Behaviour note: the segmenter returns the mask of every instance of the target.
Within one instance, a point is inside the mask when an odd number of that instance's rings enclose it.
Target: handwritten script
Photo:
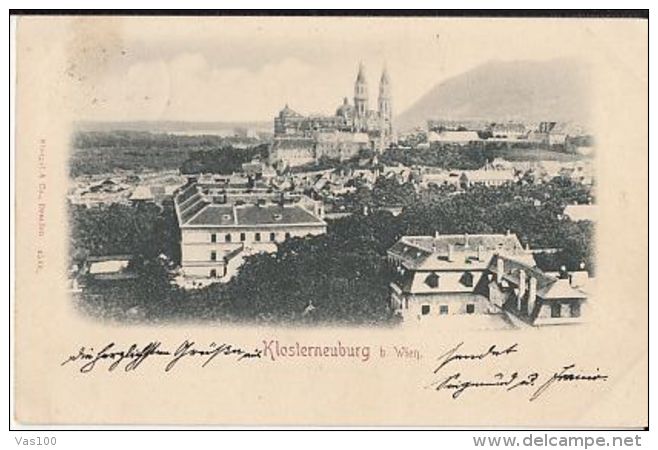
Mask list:
[[[464,373],[470,366],[461,364],[459,371],[449,371],[446,367],[455,365],[457,361],[467,362],[471,364],[484,365],[483,361],[492,361],[507,357],[519,351],[518,344],[500,347],[493,345],[480,352],[462,352],[463,342],[437,357],[437,364],[433,370],[434,379],[426,388],[432,389],[436,391],[450,390],[452,399],[459,399],[465,391],[489,388],[510,391],[521,389],[526,389],[530,390],[529,401],[535,401],[545,394],[549,389],[561,384],[573,382],[599,382],[606,381],[609,377],[596,368],[594,372],[583,372],[573,363],[564,364],[551,373],[546,374],[539,371],[529,370],[525,373],[518,371],[497,371],[486,376],[470,376]]]
[[[185,340],[176,348],[172,350],[163,347],[162,342],[154,341],[144,345],[133,344],[126,348],[119,347],[116,343],[112,342],[102,347],[98,351],[93,348],[81,347],[78,352],[70,355],[60,365],[75,365],[81,373],[89,373],[99,367],[104,367],[110,372],[120,368],[126,372],[134,371],[141,367],[147,360],[160,359],[165,361],[164,371],[168,372],[174,369],[184,359],[199,361],[201,367],[206,367],[218,357],[230,358],[239,361],[262,358],[262,350],[258,349],[248,351],[234,345],[226,343],[217,343],[213,342],[206,346],[200,346],[193,341]]]

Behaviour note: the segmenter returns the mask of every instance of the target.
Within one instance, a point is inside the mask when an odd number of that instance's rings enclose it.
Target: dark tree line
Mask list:
[[[161,207],[151,203],[132,205],[114,204],[107,206],[88,207],[84,206],[71,206],[69,211],[71,228],[70,239],[71,255],[73,260],[81,261],[90,256],[102,256],[124,254],[130,254],[146,260],[151,260],[163,254],[177,263],[180,259],[179,231],[172,202],[167,202]]]
[[[231,170],[239,170],[241,163],[250,160],[254,155],[265,155],[267,146],[252,138],[225,137],[214,135],[189,136],[159,133],[128,131],[113,131],[109,132],[91,132],[77,133],[73,138],[69,172],[73,177],[88,174],[112,173],[115,169],[130,170],[177,170],[182,167],[190,172],[221,170],[221,173],[227,173]]]
[[[221,291],[224,299],[224,312],[233,319],[251,321],[297,323],[384,324],[394,320],[387,307],[387,301],[392,271],[382,254],[398,233],[392,228],[394,222],[391,214],[382,212],[369,217],[350,217],[331,224],[328,234],[311,238],[289,240],[279,246],[278,252],[272,256],[264,254],[248,257],[238,276],[225,286],[210,286],[209,291]]]
[[[72,143],[74,148],[78,149],[95,148],[104,148],[109,149],[130,147],[143,149],[158,148],[168,148],[177,149],[191,147],[217,148],[236,144],[236,143],[257,145],[258,141],[254,138],[236,137],[231,137],[207,134],[203,135],[184,135],[165,133],[155,133],[143,131],[121,130],[113,131],[95,131],[79,132],[74,135]]]
[[[190,153],[188,159],[184,161],[181,167],[181,172],[185,174],[208,173],[230,174],[241,171],[243,163],[251,161],[254,157],[259,157],[266,161],[268,146],[265,144],[247,149],[238,149],[231,147],[225,148],[221,150],[204,150],[194,151]]]
[[[447,169],[459,169],[463,170],[478,169],[494,159],[494,154],[491,149],[487,149],[482,146],[473,146],[465,148],[458,145],[442,144],[444,145],[434,145],[429,148],[406,149],[396,148],[390,148],[381,156],[380,162],[391,165],[401,163],[407,166],[430,166],[439,167]]]

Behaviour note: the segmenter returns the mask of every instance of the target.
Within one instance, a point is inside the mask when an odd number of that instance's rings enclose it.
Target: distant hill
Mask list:
[[[543,120],[562,121],[572,120],[581,124],[587,124],[589,100],[587,85],[587,66],[573,59],[557,59],[548,61],[492,61],[439,83],[409,108],[396,118],[396,128],[402,131],[418,126],[425,127],[427,119],[463,119],[500,121],[515,120],[526,122],[535,122]]]

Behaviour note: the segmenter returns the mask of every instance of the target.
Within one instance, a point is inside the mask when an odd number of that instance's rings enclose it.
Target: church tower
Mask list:
[[[386,66],[384,67],[380,80],[378,102],[378,112],[382,131],[388,135],[392,135],[392,96],[390,80]]]
[[[355,116],[357,129],[362,130],[366,123],[368,108],[368,91],[364,67],[363,63],[360,63],[359,70],[355,84],[354,95]]]

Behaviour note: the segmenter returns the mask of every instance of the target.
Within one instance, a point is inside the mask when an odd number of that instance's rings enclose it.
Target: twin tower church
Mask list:
[[[270,151],[270,162],[286,165],[301,165],[311,163],[324,156],[334,159],[347,159],[356,155],[360,149],[367,148],[382,151],[393,141],[392,91],[390,78],[387,69],[383,69],[379,82],[376,109],[371,109],[369,92],[364,65],[360,64],[354,87],[353,104],[346,97],[343,102],[336,110],[335,115],[328,116],[320,115],[302,115],[286,105],[274,119],[274,130],[275,138]]]

